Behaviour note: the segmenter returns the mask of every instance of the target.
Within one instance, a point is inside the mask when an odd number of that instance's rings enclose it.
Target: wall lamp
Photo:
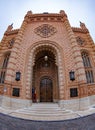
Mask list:
[[[19,72],[16,72],[16,76],[15,80],[18,81],[19,81],[21,76],[21,72],[17,71]]]
[[[69,73],[70,79],[70,80],[74,81],[75,79],[75,72],[71,70]]]

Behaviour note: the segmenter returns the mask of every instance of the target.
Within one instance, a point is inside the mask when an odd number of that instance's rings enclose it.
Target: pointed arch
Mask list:
[[[58,79],[59,83],[58,81],[58,86],[60,86],[59,91],[59,93],[61,93],[59,98],[62,99],[64,98],[64,81],[63,76],[64,74],[63,69],[62,65],[63,67],[62,52],[61,54],[62,50],[61,47],[55,45],[59,45],[58,44],[51,41],[46,41],[47,40],[43,41],[40,41],[36,43],[34,43],[30,50],[30,53],[28,49],[29,54],[28,57],[29,57],[28,60],[27,68],[26,77],[26,87],[27,85],[26,90],[26,98],[31,98],[31,91],[32,87],[31,89],[32,85],[31,87],[32,81],[31,81],[33,74],[33,67],[35,64],[35,60],[38,53],[45,50],[45,51],[49,51],[54,55],[55,59],[55,63],[58,67]]]

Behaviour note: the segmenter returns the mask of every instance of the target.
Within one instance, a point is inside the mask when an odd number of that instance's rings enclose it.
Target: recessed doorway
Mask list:
[[[36,53],[35,58],[35,63],[33,67],[32,85],[32,88],[35,88],[36,96],[36,102],[57,102],[59,97],[58,96],[58,74],[57,76],[58,72],[58,68],[56,64],[56,58],[54,54],[51,49],[51,48],[46,47],[48,48],[41,48],[44,50],[40,50]]]
[[[40,85],[40,102],[52,102],[53,100],[53,87],[52,80],[47,77],[45,77],[41,80]]]

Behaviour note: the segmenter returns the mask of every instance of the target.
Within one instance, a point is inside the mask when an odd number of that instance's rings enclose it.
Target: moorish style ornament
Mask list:
[[[76,39],[79,45],[82,46],[84,45],[85,41],[83,38],[78,36]]]
[[[8,48],[12,48],[13,45],[15,41],[14,38],[10,40],[8,44]]]
[[[50,37],[52,35],[56,33],[56,28],[53,27],[53,26],[46,24],[44,24],[40,26],[35,29],[35,33],[40,36],[44,38]]]

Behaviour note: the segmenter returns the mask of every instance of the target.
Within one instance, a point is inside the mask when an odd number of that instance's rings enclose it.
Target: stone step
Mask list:
[[[38,104],[36,105],[31,105],[33,106],[29,108],[25,108],[23,109],[17,110],[17,112],[26,113],[35,114],[33,113],[38,114],[36,113],[43,114],[43,113],[46,114],[44,113],[49,114],[58,114],[67,113],[68,111],[61,110],[59,106],[57,105],[59,104],[48,104],[50,105],[46,104],[42,105],[44,104]]]
[[[42,108],[46,109],[50,108],[49,109],[61,108],[57,105],[59,104],[32,104],[32,106],[27,109],[34,109],[32,108],[38,109]],[[26,109],[28,108],[23,108]]]
[[[22,113],[35,114],[53,114],[51,115],[56,114],[61,114],[59,115],[63,114],[67,114],[71,112],[66,111],[60,112],[62,111],[55,111],[57,112],[53,111],[55,112],[45,111],[44,110],[39,112],[40,111],[27,111],[21,110],[23,111],[17,111],[15,112]]]
[[[44,121],[51,120],[49,121],[54,120],[52,121],[57,120],[61,120],[72,119],[80,117],[79,116],[75,114],[71,113],[73,114],[67,114],[69,115],[65,114],[67,115],[54,115],[56,116],[50,115],[45,116],[47,115],[43,116],[45,115],[32,115],[28,114],[30,115],[23,113],[25,114],[17,113],[11,113],[10,115],[14,117],[22,118],[25,119],[38,120]]]
[[[35,116],[44,117],[48,117],[59,116],[63,116],[72,115],[72,113],[59,114],[58,113],[56,114],[52,114],[40,113],[42,114],[36,113],[29,113],[17,112],[13,112],[10,114],[15,114],[24,115]]]
[[[44,104],[46,103],[37,103],[36,105],[36,103],[31,106],[32,107],[27,108],[19,109],[10,113],[11,116],[15,116],[21,118],[36,120],[63,120],[61,119],[65,120],[63,119],[77,118],[78,116],[78,115],[68,110],[64,110],[64,109],[62,110],[58,105],[58,104],[51,103],[53,104],[48,103]]]
[[[48,108],[56,108],[57,107],[58,109],[58,104],[47,104],[43,103],[45,104],[39,104],[41,103],[37,104],[39,103],[35,104],[32,104],[32,108],[38,108],[38,105],[40,109],[41,107]]]
[[[52,110],[50,111],[55,110],[59,110],[61,109],[56,107],[52,108],[48,107],[49,108],[44,107],[40,107],[36,108],[37,107],[33,107],[29,108],[24,108],[24,110],[28,110],[26,109],[31,110],[42,110],[40,109],[44,110],[42,109],[47,110]]]
[[[62,110],[58,108],[59,109],[46,109],[42,108],[38,109],[39,108],[35,109],[31,108],[33,109],[22,109],[15,111],[18,112],[28,113],[26,112],[31,113],[48,113],[53,114],[53,113],[57,114],[58,113],[62,113],[60,114],[71,112],[68,110]]]
[[[58,115],[61,116],[62,115],[66,115],[71,113],[67,111],[62,112],[56,111],[58,112],[52,112],[46,111],[48,112],[42,111],[43,112],[34,111],[36,112],[32,111],[30,112],[28,111],[19,111],[14,113],[20,113],[24,114],[25,113],[31,115],[38,115],[38,116],[42,115],[46,116],[46,115],[50,116],[48,115],[52,116],[56,115],[54,116]]]

